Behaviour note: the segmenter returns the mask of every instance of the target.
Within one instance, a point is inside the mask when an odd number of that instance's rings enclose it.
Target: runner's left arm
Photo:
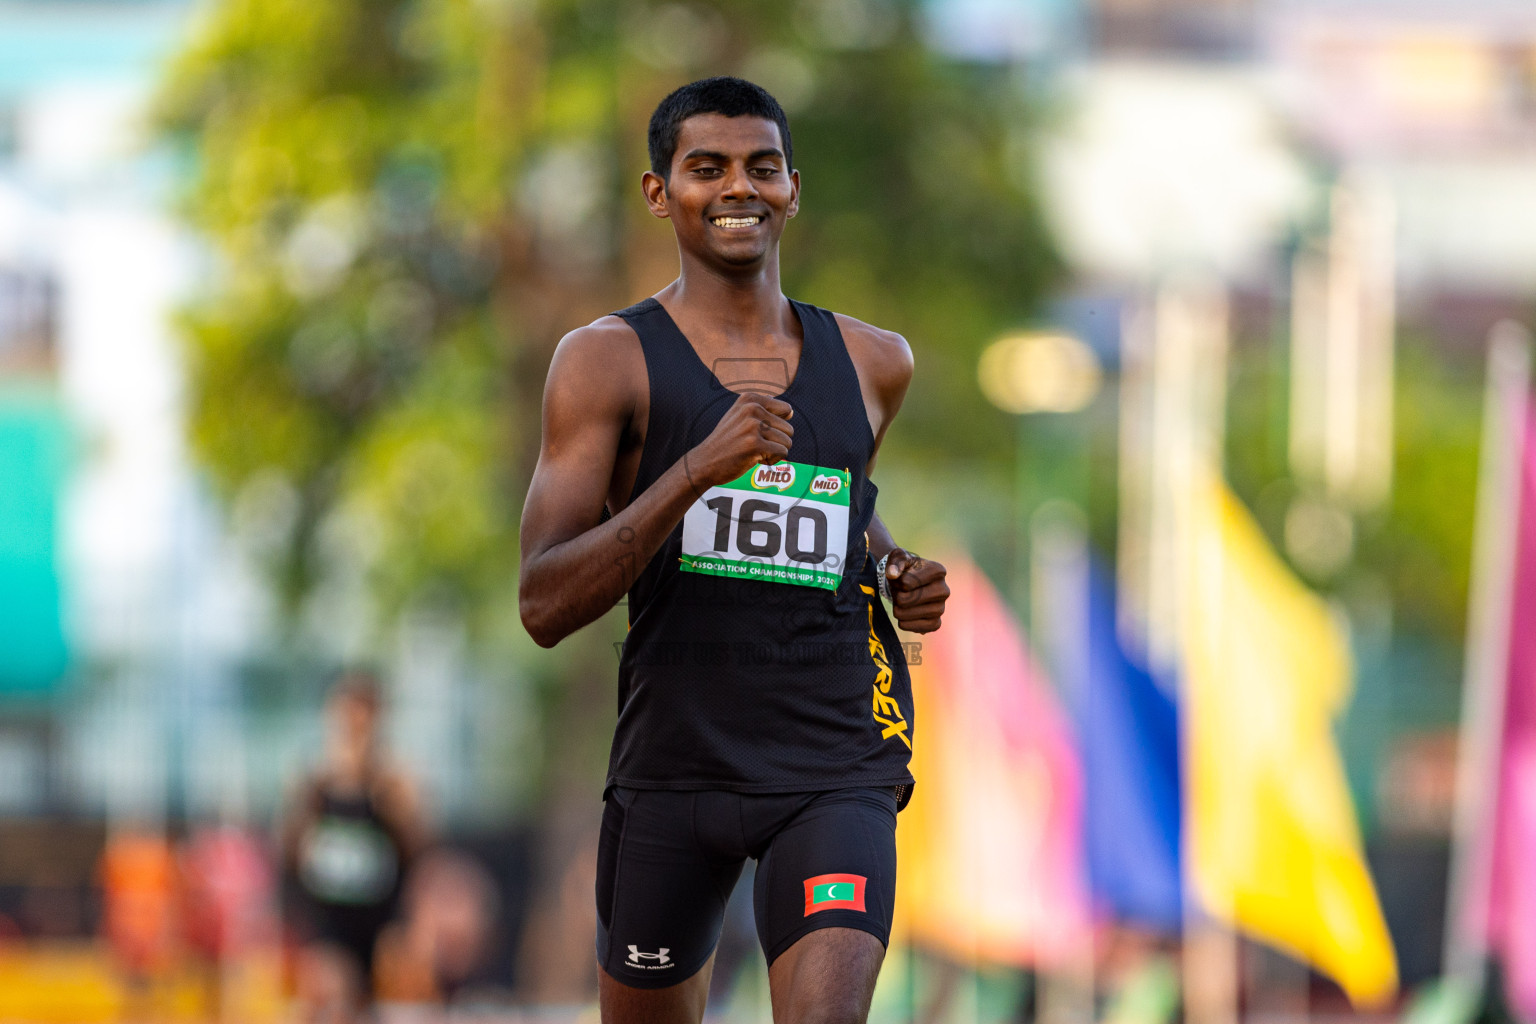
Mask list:
[[[389,824],[406,857],[413,858],[431,845],[432,832],[419,791],[413,780],[400,769],[392,767],[381,773],[376,782],[380,813]]]
[[[836,318],[858,373],[863,401],[870,415],[875,444],[865,474],[871,475],[887,429],[897,414],[912,378],[914,364],[910,347],[903,337],[840,314]],[[896,624],[908,632],[925,633],[938,630],[950,590],[945,580],[946,570],[942,563],[922,558],[898,545],[876,510],[866,534],[870,553],[877,563],[889,553],[886,570]]]
[[[892,597],[892,609],[898,626],[907,631],[917,633],[933,632],[939,628],[950,589],[946,581],[947,570],[943,564],[920,556],[896,544],[877,512],[872,520],[868,534],[871,555],[877,560],[889,554],[885,572]]]

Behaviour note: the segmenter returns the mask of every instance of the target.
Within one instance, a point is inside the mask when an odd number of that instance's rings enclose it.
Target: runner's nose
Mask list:
[[[756,198],[758,194],[753,180],[744,166],[734,166],[728,171],[722,198],[747,199]]]

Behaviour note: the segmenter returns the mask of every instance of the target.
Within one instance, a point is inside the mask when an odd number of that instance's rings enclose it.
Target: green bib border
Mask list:
[[[751,479],[759,467],[749,470],[740,477],[719,486],[726,489],[743,491],[766,497],[774,497],[798,501],[809,501],[846,506],[850,506],[851,472],[791,462],[781,462],[773,465],[790,465],[795,467],[796,478],[793,484],[782,490],[775,487],[760,488],[753,485]],[[834,476],[842,481],[842,485],[835,494],[810,494],[810,485],[817,476]]]
[[[681,570],[730,578],[813,586],[835,591],[841,583],[842,574],[803,568],[792,565],[735,562],[712,556],[692,556],[684,555],[680,558]]]

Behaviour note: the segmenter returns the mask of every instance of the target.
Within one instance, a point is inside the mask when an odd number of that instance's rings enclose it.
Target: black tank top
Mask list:
[[[322,783],[318,785],[318,812],[301,837],[298,865],[298,881],[316,904],[382,913],[386,921],[399,895],[404,865],[401,843],[366,791],[356,794],[336,794]]]
[[[910,682],[903,653],[880,598],[865,538],[878,491],[864,473],[874,445],[856,372],[834,317],[824,309],[793,302],[805,335],[798,369],[781,398],[794,408],[790,469],[763,466],[731,490],[711,489],[703,494],[637,577],[628,595],[629,629],[620,661],[618,721],[606,784],[642,789],[721,789],[742,792],[792,792],[881,785],[899,787],[903,804],[913,782],[908,767],[913,736]],[[648,429],[630,501],[705,439],[738,397],[706,367],[659,301],[647,299],[618,313],[638,334],[646,362],[650,395]],[[821,585],[740,576],[685,569],[713,563],[700,547],[751,553]],[[846,536],[837,530],[839,508],[827,503],[845,486]]]

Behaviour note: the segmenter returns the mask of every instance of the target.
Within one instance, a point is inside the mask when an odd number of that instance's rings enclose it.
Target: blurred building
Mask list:
[[[1254,43],[1256,8],[1261,5],[1255,0],[1093,0],[1089,16],[1096,51],[1115,54],[1176,53],[1200,57],[1236,58],[1250,56]]]
[[[24,643],[7,648],[4,668],[10,757],[20,768],[2,799],[11,813],[132,807],[134,813],[163,814],[164,742],[147,724],[166,717],[150,678],[184,674],[167,669],[177,658],[175,609],[189,606],[176,589],[185,579],[187,523],[194,518],[179,426],[176,366],[164,319],[187,265],[171,225],[154,205],[165,178],[141,152],[135,130],[155,58],[170,45],[185,10],[183,5],[8,5],[0,11],[0,281],[0,329],[9,467],[26,483],[7,493],[7,518],[24,524],[10,539],[27,548],[29,565],[6,576],[6,603],[29,609]]]
[[[150,142],[149,106],[161,62],[183,43],[195,13],[187,0],[0,1],[0,480],[0,793],[0,913],[28,924],[24,902],[45,875],[48,885],[85,888],[106,821],[170,826],[221,821],[265,827],[286,786],[319,748],[318,710],[332,671],[356,651],[340,641],[295,652],[279,640],[269,601],[240,531],[214,502],[188,453],[174,313],[208,269],[206,256],[170,215],[177,179],[174,155]],[[440,821],[473,821],[506,810],[507,786],[479,785],[476,771],[516,774],[486,755],[506,702],[475,682],[454,624],[411,622],[384,669],[395,684],[394,746],[422,779]]]
[[[1267,58],[1278,71],[1278,90],[1303,142],[1356,169],[1390,197],[1397,212],[1400,279],[1405,291],[1473,292],[1528,296],[1536,269],[1536,195],[1526,186],[1536,162],[1536,7],[1508,0],[1325,3],[1320,0],[1280,0],[1266,16],[1265,34]]]

